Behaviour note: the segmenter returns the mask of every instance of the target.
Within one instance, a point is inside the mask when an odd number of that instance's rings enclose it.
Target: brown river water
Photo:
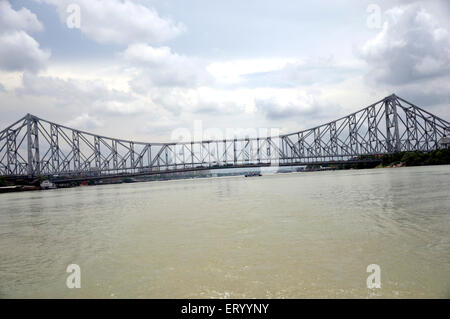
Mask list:
[[[242,177],[211,178],[83,187],[31,192],[0,194],[0,298],[313,298],[450,298],[450,166],[441,166],[280,174],[246,178]],[[66,285],[68,264],[79,264],[81,288],[69,289]],[[369,264],[379,264],[381,288],[368,289],[366,283]]]

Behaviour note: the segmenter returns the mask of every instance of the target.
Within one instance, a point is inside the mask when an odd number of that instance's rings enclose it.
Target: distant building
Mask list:
[[[439,143],[442,149],[443,148],[450,148],[450,138],[444,135],[440,140]]]

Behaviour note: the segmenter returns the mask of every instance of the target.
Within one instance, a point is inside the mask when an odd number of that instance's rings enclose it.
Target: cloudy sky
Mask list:
[[[169,141],[175,130],[182,128],[192,129],[195,123],[202,123],[203,128],[279,128],[283,133],[308,128],[347,114],[394,93],[446,119],[450,119],[450,1],[336,0],[287,1],[283,0],[104,0],[0,0],[0,129],[28,113],[63,124],[109,136],[149,141]]]

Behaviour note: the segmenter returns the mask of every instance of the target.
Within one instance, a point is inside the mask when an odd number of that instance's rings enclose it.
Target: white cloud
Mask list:
[[[450,79],[448,75],[450,71],[450,39],[448,18],[441,18],[448,15],[449,3],[444,1],[430,2],[416,2],[408,5],[394,7],[386,12],[387,20],[379,33],[362,47],[360,55],[367,63],[369,67],[369,72],[366,76],[367,83],[372,86],[375,90],[395,93],[409,101],[445,118],[449,114],[448,107],[450,100]]]
[[[37,71],[44,68],[50,56],[50,52],[41,50],[38,43],[33,38],[23,31],[15,31],[11,32],[0,34],[0,68],[9,71],[19,71],[24,70]]]
[[[195,59],[173,53],[169,47],[161,47],[155,48],[145,44],[132,44],[122,54],[124,61],[135,69],[136,77],[129,83],[136,92],[146,93],[150,88],[157,86],[162,87],[195,87],[205,83],[211,83],[212,78],[201,62]]]
[[[6,91],[1,94],[4,101],[3,114],[15,112],[21,116],[29,111],[48,119],[106,135],[145,140],[168,140],[170,130],[200,119],[209,127],[280,127],[285,133],[311,127],[354,111],[393,92],[421,106],[427,103],[439,103],[439,107],[449,107],[448,53],[449,29],[436,24],[430,14],[414,6],[400,7],[387,12],[388,21],[381,32],[361,49],[359,60],[349,55],[351,44],[374,34],[375,30],[364,30],[363,20],[356,28],[354,24],[348,24],[348,39],[337,37],[341,42],[335,47],[331,40],[335,34],[312,28],[295,35],[302,47],[291,46],[293,38],[287,29],[280,36],[287,35],[284,43],[278,42],[276,52],[259,45],[257,50],[247,42],[248,38],[239,38],[239,33],[254,32],[255,43],[263,43],[257,35],[264,34],[266,38],[274,36],[262,31],[264,26],[276,27],[253,12],[252,30],[245,29],[250,25],[237,23],[225,33],[205,27],[205,21],[194,21],[192,12],[184,13],[182,9],[154,2],[158,12],[169,10],[188,23],[191,31],[186,37],[173,42],[177,50],[160,43],[175,37],[185,30],[184,26],[161,15],[147,6],[149,2],[124,0],[40,0],[53,6],[41,6],[42,19],[51,18],[47,13],[58,10],[62,24],[60,30],[53,30],[58,36],[64,36],[66,32],[81,32],[82,37],[75,37],[74,51],[55,60],[42,72],[35,74],[46,66],[49,56],[29,34],[44,29],[40,21],[28,9],[12,10],[8,2],[0,0],[0,68],[25,72],[0,72],[0,82],[4,84]],[[81,6],[81,30],[66,31],[67,6],[73,3]],[[368,65],[371,71],[370,76],[376,79],[375,86],[362,80]],[[59,42],[49,41],[56,51],[62,52]],[[339,17],[339,21],[349,18],[354,12],[349,11]],[[224,18],[228,26],[236,22],[231,15]],[[101,46],[91,43],[89,39],[101,44],[118,44],[121,46]],[[319,27],[332,28],[327,22]],[[365,6],[361,11],[361,17],[365,14]]]
[[[324,98],[321,91],[302,88],[239,88],[231,90],[208,87],[200,87],[198,88],[172,88],[151,90],[150,96],[155,104],[171,112],[174,116],[181,117],[187,114],[199,116],[213,116],[219,119],[225,116],[231,116],[237,118],[249,115],[255,119],[261,117],[271,121],[278,121],[301,120],[302,124],[316,122],[324,117],[337,116],[341,110],[339,103],[331,103],[329,98]]]
[[[97,114],[112,115],[127,115],[148,112],[153,110],[153,105],[151,101],[141,96],[135,95],[130,92],[108,88],[102,79],[87,80],[75,79],[71,78],[67,79],[62,79],[55,76],[39,76],[26,72],[23,74],[23,86],[15,91],[20,95],[28,95],[42,97],[51,97],[56,105],[61,105],[69,111],[91,111]]]
[[[258,73],[262,73],[280,70],[289,63],[295,63],[297,59],[276,58],[268,59],[257,58],[253,59],[245,59],[214,62],[207,66],[207,70],[215,77],[218,82],[232,84],[241,83],[245,81],[245,76],[251,74]]]
[[[333,83],[341,81],[359,72],[363,66],[362,62],[342,60],[338,61],[332,56],[326,57],[266,58],[243,59],[214,62],[208,65],[207,69],[214,77],[218,85],[230,87],[249,87],[253,88],[262,87],[276,87],[278,88],[289,87],[293,88],[306,85]]]
[[[0,30],[14,30],[18,31],[21,30],[33,32],[43,30],[43,26],[34,13],[25,8],[21,8],[21,9],[17,11],[13,10],[9,2],[2,0],[0,3]]]
[[[257,110],[265,114],[268,119],[275,120],[290,118],[306,117],[309,119],[319,118],[333,105],[333,114],[338,110],[337,106],[329,103],[321,98],[319,94],[310,93],[302,90],[284,90],[284,94],[279,94],[261,98],[256,98],[255,103]]]
[[[26,72],[23,74],[23,88],[17,90],[22,94],[27,94],[43,96],[52,96],[60,99],[73,100],[79,99],[84,100],[95,100],[103,97],[108,90],[101,80],[90,80],[82,81],[74,79],[66,79],[66,80],[53,76],[40,76]]]
[[[27,70],[35,72],[44,68],[50,56],[50,51],[41,49],[38,42],[26,32],[42,31],[43,27],[35,15],[27,9],[23,8],[18,11],[13,10],[8,1],[0,1],[0,69],[8,71],[20,71]]]
[[[127,44],[141,42],[159,43],[170,39],[184,32],[186,28],[180,23],[175,23],[170,19],[160,17],[158,13],[153,9],[137,3],[127,0],[123,1],[117,0],[99,1],[101,0],[40,0],[43,2],[51,4],[57,7],[61,20],[65,23],[69,15],[66,11],[70,4],[78,4],[80,7],[80,30],[89,38],[99,43],[106,44],[110,43],[115,44]]]
[[[68,126],[74,128],[86,130],[90,130],[102,127],[103,126],[103,122],[87,113],[84,113],[79,116],[78,116],[71,120],[65,123]]]
[[[380,83],[395,84],[400,84],[412,82],[422,79],[442,76],[450,72],[450,39],[449,32],[437,24],[433,16],[418,5],[409,5],[390,9],[385,13],[388,19],[385,23],[381,32],[362,47],[360,55],[370,65],[370,77]]]
[[[157,89],[151,90],[150,94],[151,98],[157,105],[161,106],[173,114],[178,116],[183,113],[200,114],[210,114],[218,116],[228,114],[240,114],[251,111],[253,103],[253,97],[250,92],[239,90],[232,91],[216,89],[211,87],[201,87],[197,88],[177,88]]]

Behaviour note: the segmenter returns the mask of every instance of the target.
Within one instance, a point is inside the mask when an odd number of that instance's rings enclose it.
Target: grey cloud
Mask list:
[[[33,38],[23,31],[15,31],[1,34],[0,35],[0,68],[7,71],[18,71],[29,70],[35,72],[39,71],[45,67],[50,56],[50,51],[45,51],[41,50],[39,45]]]
[[[431,15],[417,4],[392,8],[385,13],[389,20],[384,24],[383,30],[374,38],[366,43],[359,52],[360,56],[367,62],[370,68],[369,77],[379,83],[398,85],[446,75],[450,70],[450,36],[448,31],[437,24]]]
[[[426,81],[418,83],[412,83],[408,85],[404,85],[398,89],[397,94],[402,97],[419,106],[427,108],[431,108],[437,105],[450,105],[450,75],[442,78],[431,80]]]
[[[151,110],[151,103],[147,103],[142,99],[128,92],[109,89],[101,80],[87,80],[63,79],[55,77],[45,76],[38,76],[25,71],[23,78],[23,87],[15,90],[18,95],[28,95],[42,97],[50,97],[63,107],[79,111],[83,110],[91,112],[94,111],[98,114],[117,115],[125,115],[141,113]]]
[[[40,76],[27,72],[25,72],[23,76],[23,87],[16,90],[18,94],[26,94],[40,96],[50,96],[58,99],[74,101],[72,100],[89,101],[93,101],[107,97],[110,98],[123,99],[124,95],[114,90],[108,90],[103,82],[99,80],[87,80],[83,81],[71,79],[64,79],[56,77],[46,76]]]
[[[79,129],[91,130],[103,127],[103,123],[98,119],[97,118],[92,116],[87,113],[84,113],[80,115],[69,121],[65,123],[67,126],[72,127]]]
[[[219,116],[228,115],[238,114],[244,112],[244,106],[238,104],[234,101],[229,101],[226,100],[222,101],[200,101],[193,110],[193,113],[198,114],[207,114]]]
[[[376,88],[386,89],[432,112],[443,109],[442,116],[450,114],[446,110],[450,102],[450,79],[448,75],[450,71],[450,38],[449,29],[438,24],[437,21],[445,22],[442,18],[444,8],[449,8],[449,4],[442,1],[431,2],[415,1],[414,3],[393,8],[387,11],[386,15],[389,19],[380,33],[373,39],[367,42],[360,52],[360,56],[368,63],[370,72],[366,77],[369,83]]]
[[[150,95],[153,102],[169,112],[173,115],[178,116],[183,113],[215,115],[219,116],[226,115],[242,113],[245,106],[239,105],[232,99],[223,97],[216,97],[209,95],[205,96],[202,92],[195,89],[179,88],[159,88],[151,90]]]

